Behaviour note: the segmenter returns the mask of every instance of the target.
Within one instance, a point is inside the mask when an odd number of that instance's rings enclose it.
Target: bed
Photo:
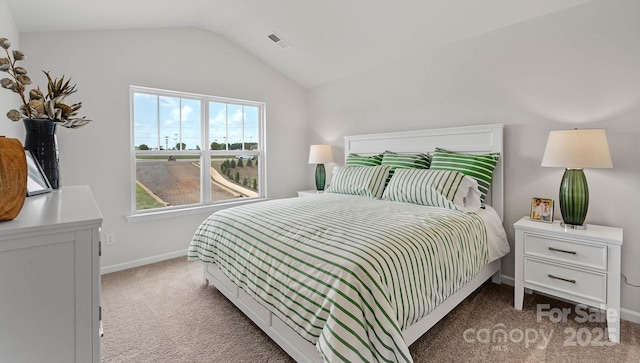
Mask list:
[[[341,361],[412,361],[407,347],[431,327],[489,278],[500,283],[500,257],[509,251],[501,224],[503,209],[503,165],[501,159],[494,168],[493,179],[484,203],[491,204],[476,214],[394,201],[382,201],[363,196],[326,193],[322,195],[278,200],[225,210],[214,214],[203,223],[194,236],[189,251],[189,260],[202,259],[205,278],[248,316],[291,356],[300,362]],[[373,155],[389,150],[399,153],[431,152],[439,147],[454,152],[472,154],[502,153],[502,125],[479,126],[345,137],[345,154]]]

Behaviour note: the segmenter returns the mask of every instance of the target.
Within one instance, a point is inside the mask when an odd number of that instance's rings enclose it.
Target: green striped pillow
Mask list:
[[[345,166],[343,167],[334,167],[333,172],[332,180],[329,188],[324,192],[331,193],[335,193],[365,196],[379,199],[382,195],[389,170],[389,166]]]
[[[447,170],[458,171],[474,178],[478,181],[478,185],[481,195],[481,202],[484,202],[487,193],[491,184],[493,172],[500,157],[500,153],[494,153],[479,155],[456,153],[444,150],[445,149],[436,148],[431,161],[431,169],[436,170]]]
[[[397,153],[386,151],[383,155],[382,161],[381,165],[388,165],[391,167],[389,173],[389,179],[393,176],[395,169],[400,168],[405,168],[428,169],[430,165],[430,156],[426,154],[422,153]]]
[[[345,165],[348,166],[380,166],[383,158],[383,154],[368,156],[364,156],[356,154],[350,153],[347,157]]]
[[[386,200],[410,203],[422,205],[439,207],[456,210],[468,210],[465,206],[465,199],[471,188],[477,190],[477,183],[460,172],[444,170],[420,169],[398,169],[389,183],[384,192],[382,199]],[[477,211],[480,206],[479,199],[475,210],[468,211]]]

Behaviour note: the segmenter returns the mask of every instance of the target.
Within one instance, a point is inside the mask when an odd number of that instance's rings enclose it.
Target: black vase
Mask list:
[[[25,149],[32,151],[35,157],[42,168],[53,189],[59,189],[59,165],[58,148],[56,134],[56,123],[48,119],[23,119],[26,131],[25,140]]]

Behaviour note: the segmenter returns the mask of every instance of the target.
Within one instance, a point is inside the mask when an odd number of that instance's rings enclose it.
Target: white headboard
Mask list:
[[[494,152],[499,152],[501,156],[494,172],[491,188],[486,200],[487,204],[491,204],[502,220],[504,211],[504,196],[503,167],[504,163],[503,142],[503,124],[498,124],[447,128],[425,130],[345,136],[345,161],[348,153],[354,153],[367,155],[378,154],[387,150],[400,153],[419,152],[433,152],[438,147],[451,151],[478,154]]]

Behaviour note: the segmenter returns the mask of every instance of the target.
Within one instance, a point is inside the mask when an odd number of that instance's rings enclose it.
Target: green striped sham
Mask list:
[[[352,153],[347,156],[345,166],[380,166],[383,158],[383,154],[374,155],[370,156],[365,156]]]
[[[464,174],[472,177],[478,181],[478,188],[481,194],[481,201],[483,203],[490,187],[494,170],[500,157],[500,153],[494,153],[479,155],[467,154],[451,152],[440,148],[436,148],[431,161],[431,169],[436,170],[445,170],[458,171]]]
[[[465,203],[465,199],[469,193],[471,187],[477,189],[477,183],[463,174],[456,171],[423,169],[398,169],[384,191],[382,199],[387,200],[458,210],[467,210]],[[478,198],[477,206],[479,209],[480,205]]]
[[[430,166],[430,156],[426,154],[422,153],[397,153],[386,151],[383,155],[382,161],[381,165],[387,165],[391,167],[389,173],[389,179],[393,176],[395,169],[400,168],[405,168],[428,169]]]
[[[343,167],[334,167],[333,172],[332,180],[329,188],[324,192],[331,193],[348,194],[362,196],[379,199],[382,195],[389,172],[389,166],[345,166]]]

